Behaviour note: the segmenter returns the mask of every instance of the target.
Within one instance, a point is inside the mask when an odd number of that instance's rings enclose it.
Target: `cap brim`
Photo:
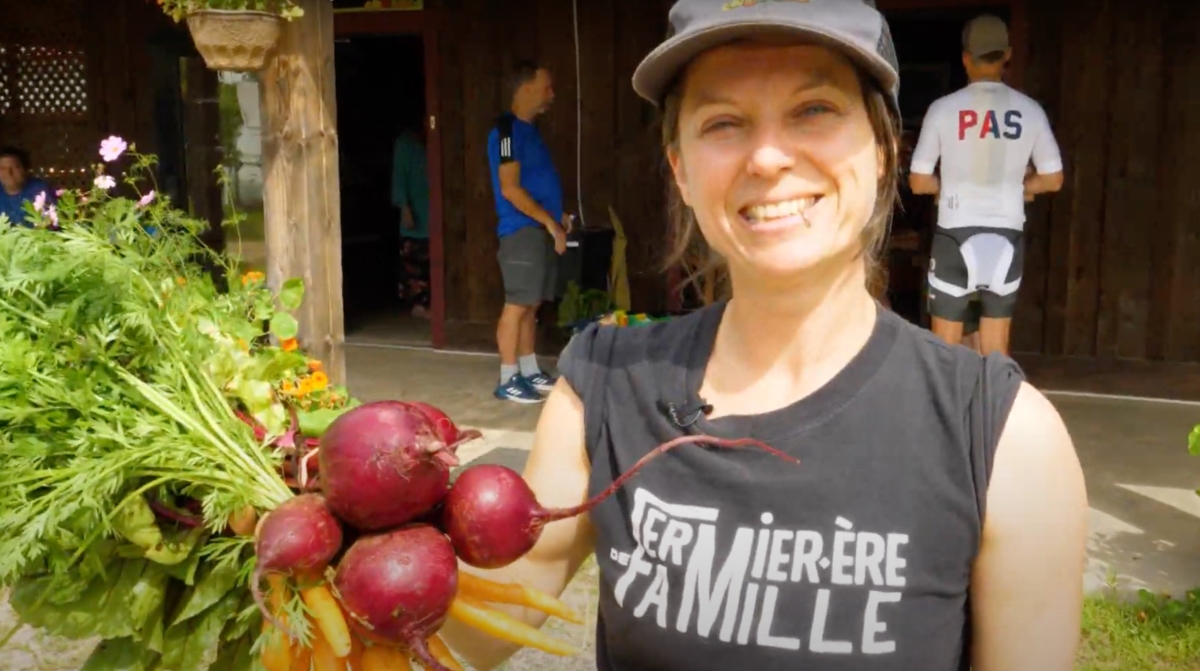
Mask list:
[[[664,42],[646,56],[636,69],[632,79],[634,89],[642,97],[657,106],[661,104],[667,88],[684,68],[695,58],[709,49],[741,39],[764,38],[786,38],[820,45],[839,51],[863,68],[880,83],[884,91],[895,94],[897,76],[888,62],[875,51],[866,51],[850,37],[812,27],[783,24],[777,20],[767,21],[758,20],[723,24],[717,27],[673,37]]]

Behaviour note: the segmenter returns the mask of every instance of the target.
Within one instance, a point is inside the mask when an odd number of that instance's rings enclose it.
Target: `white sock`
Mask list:
[[[541,373],[535,354],[531,354],[519,357],[519,369],[522,376],[529,377]]]
[[[501,364],[500,381],[501,385],[506,384],[520,371],[517,365],[509,365]]]

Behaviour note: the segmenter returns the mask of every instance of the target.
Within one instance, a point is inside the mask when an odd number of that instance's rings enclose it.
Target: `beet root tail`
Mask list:
[[[453,444],[449,445],[447,449],[452,452],[456,452],[459,447],[464,444],[475,440],[482,439],[483,435],[479,430],[473,429],[460,430]]]
[[[250,585],[252,596],[265,621],[289,637],[291,636],[290,632],[285,626],[268,608],[261,589],[261,583],[264,576],[263,572],[261,568],[256,567],[250,579]]]
[[[616,479],[603,491],[582,504],[568,508],[549,509],[537,517],[537,523],[542,525],[586,513],[611,496],[653,459],[681,445],[692,443],[704,443],[725,449],[753,447],[786,461],[799,464],[799,459],[778,450],[756,439],[750,438],[727,439],[702,434],[681,436],[661,444],[638,460],[634,465]]]
[[[416,639],[404,645],[413,655],[423,668],[429,671],[452,671],[439,662],[435,658],[424,640]]]
[[[460,465],[460,461],[455,453],[450,448],[442,447],[432,452],[431,457],[440,466],[448,470],[456,467]]]

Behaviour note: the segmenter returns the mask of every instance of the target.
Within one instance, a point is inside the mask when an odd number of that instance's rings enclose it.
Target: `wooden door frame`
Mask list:
[[[1008,77],[1008,83],[1015,88],[1022,88],[1027,62],[1029,33],[1027,7],[1027,0],[877,0],[878,9],[882,12],[896,12],[912,10],[947,9],[964,9],[1007,6],[1010,14],[1009,26],[1010,42],[1013,52]]]
[[[430,218],[429,222],[431,335],[432,346],[437,350],[446,347],[446,328],[445,260],[441,129],[439,125],[440,111],[439,79],[442,68],[437,30],[443,18],[441,11],[430,9],[406,11],[334,11],[334,38],[360,35],[418,35],[422,37],[425,85],[427,179],[429,184]]]

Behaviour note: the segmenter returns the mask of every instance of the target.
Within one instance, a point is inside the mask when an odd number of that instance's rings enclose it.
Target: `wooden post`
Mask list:
[[[334,68],[333,14],[330,0],[298,0],[305,16],[287,23],[276,55],[262,73],[264,192],[264,211],[268,282],[276,289],[288,278],[303,278],[306,290],[304,303],[298,314],[300,345],[324,363],[331,383],[345,384],[339,169]]]

